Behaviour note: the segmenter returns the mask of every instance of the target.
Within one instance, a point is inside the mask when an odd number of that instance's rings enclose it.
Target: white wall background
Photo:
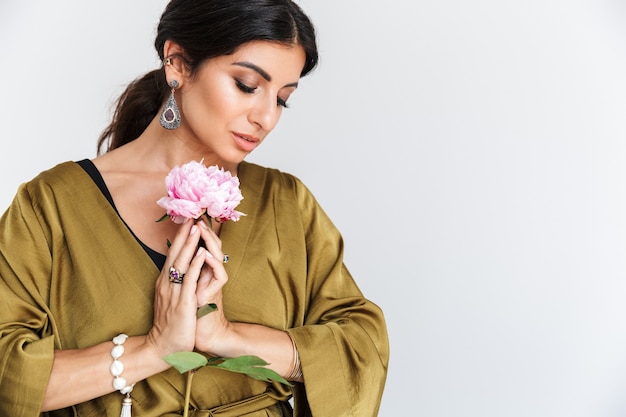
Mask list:
[[[320,68],[303,82],[272,138],[249,159],[294,173],[308,184],[346,237],[347,263],[366,295],[384,308],[388,322],[392,352],[389,377],[379,416],[479,417],[610,417],[626,415],[626,123],[626,5],[620,0],[388,0],[299,0],[317,25],[322,58]],[[166,0],[86,2],[74,0],[42,1],[0,0],[1,77],[1,123],[0,206],[7,207],[18,184],[60,161],[94,156],[97,136],[108,121],[110,104],[127,82],[158,64],[152,48],[154,28]]]

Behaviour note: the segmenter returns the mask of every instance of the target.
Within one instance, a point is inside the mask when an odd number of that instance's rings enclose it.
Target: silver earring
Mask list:
[[[169,84],[171,88],[171,93],[163,108],[163,110],[160,118],[160,122],[161,126],[168,130],[172,130],[180,127],[181,123],[181,116],[176,102],[174,93],[179,84],[177,80],[172,80]]]

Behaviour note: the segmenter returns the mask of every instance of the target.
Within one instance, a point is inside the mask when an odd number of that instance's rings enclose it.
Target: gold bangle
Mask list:
[[[303,374],[300,361],[298,352],[294,340],[289,333],[287,333],[292,343],[293,351],[293,360],[292,367],[284,379],[292,381],[295,380],[300,380]]]

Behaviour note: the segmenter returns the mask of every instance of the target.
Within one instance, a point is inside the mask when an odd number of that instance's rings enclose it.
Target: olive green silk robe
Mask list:
[[[265,409],[248,415],[281,416],[281,404],[272,407],[269,398],[288,399],[293,393],[296,416],[334,417],[343,416],[365,417],[377,414],[386,377],[389,349],[385,322],[381,310],[363,296],[342,261],[342,238],[307,188],[293,176],[245,162],[238,168],[244,200],[237,209],[247,214],[238,222],[223,223],[220,237],[230,260],[226,267],[230,279],[223,290],[224,313],[230,321],[257,323],[289,331],[300,353],[305,384],[294,384],[293,388],[253,380],[247,376],[205,367],[194,376],[191,405],[203,411],[242,401],[246,406],[232,405],[229,412],[214,410],[214,416],[236,416],[260,407]],[[109,340],[118,334],[146,335],[152,324],[154,287],[159,270],[88,175],[74,162],[65,162],[47,171],[20,187],[14,200],[0,220],[0,416],[23,417],[38,416],[53,360],[53,349],[80,349]],[[136,384],[133,393],[133,416],[181,416],[186,377],[171,369]],[[115,392],[68,409],[43,414],[51,416],[119,416],[123,395]],[[194,416],[210,416],[207,411]],[[255,401],[261,406],[247,404]]]

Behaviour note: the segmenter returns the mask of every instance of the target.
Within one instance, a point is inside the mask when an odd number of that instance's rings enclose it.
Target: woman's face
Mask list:
[[[184,132],[197,141],[199,145],[225,162],[238,163],[261,143],[276,125],[291,94],[295,91],[305,60],[305,53],[302,47],[297,45],[289,46],[263,41],[255,41],[243,45],[231,55],[220,56],[209,60],[201,66],[195,77],[186,81],[177,94]]]

